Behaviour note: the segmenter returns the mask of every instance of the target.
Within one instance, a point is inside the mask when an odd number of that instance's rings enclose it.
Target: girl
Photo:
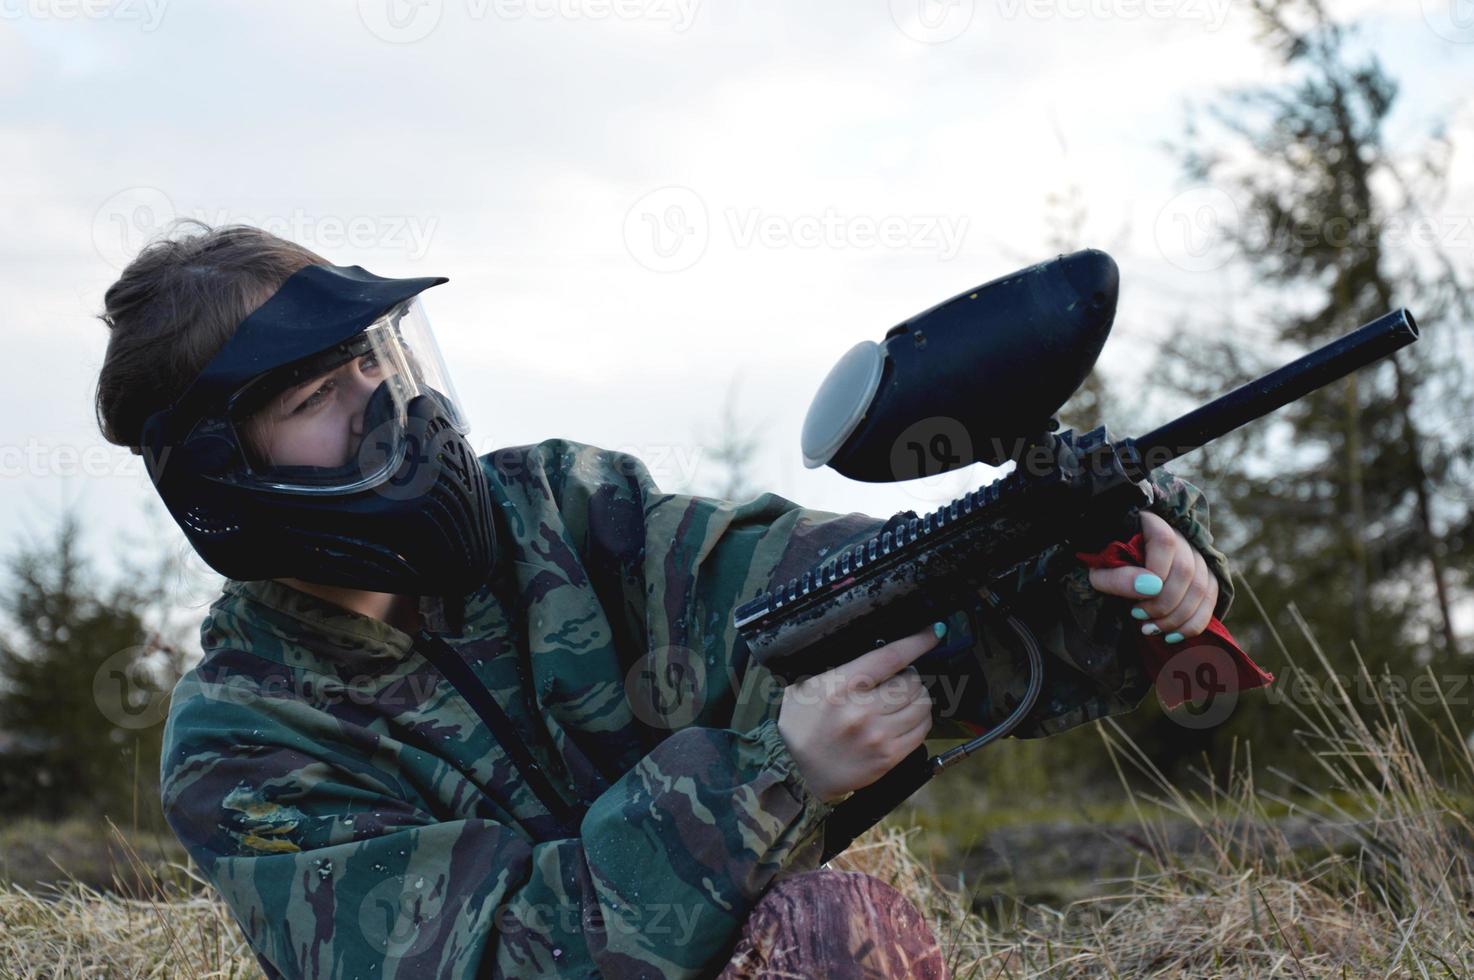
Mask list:
[[[357,977],[809,975],[943,975],[939,952],[919,915],[882,883],[816,869],[825,820],[837,802],[880,777],[926,738],[997,718],[942,718],[911,663],[936,644],[943,626],[898,640],[806,682],[779,689],[733,633],[731,610],[764,588],[873,533],[882,522],[803,509],[771,493],[743,503],[661,493],[638,458],[558,439],[478,456],[417,296],[444,279],[386,280],[253,228],[193,225],[148,245],[107,292],[103,320],[112,332],[97,389],[98,422],[108,440],[144,454],[156,488],[197,551],[228,580],[200,630],[205,657],[175,688],[165,735],[161,794],[169,823],[233,911],[267,975]],[[1198,635],[1232,598],[1225,557],[1213,548],[1200,493],[1163,474],[1152,513],[1142,513],[1148,567],[1085,572],[1068,554],[1052,553],[1019,583],[1017,612],[1032,625],[1058,670],[1082,681],[1042,699],[1023,732],[1043,735],[1137,704],[1148,684],[1133,646],[1141,634],[1105,592],[1137,600],[1136,615],[1179,639]]]

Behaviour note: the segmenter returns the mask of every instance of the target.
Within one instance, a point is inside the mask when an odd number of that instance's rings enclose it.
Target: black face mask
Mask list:
[[[451,595],[475,591],[490,573],[495,559],[495,530],[487,476],[466,437],[468,427],[415,296],[446,278],[384,279],[357,267],[308,266],[295,274],[259,309],[247,318],[176,403],[146,420],[140,441],[150,476],[170,512],[203,559],[222,575],[239,580],[291,577],[320,584],[400,594]],[[243,408],[287,404],[309,394],[321,375],[329,380],[350,375],[361,394],[377,383],[356,417],[355,445],[320,465],[272,465],[248,449]]]

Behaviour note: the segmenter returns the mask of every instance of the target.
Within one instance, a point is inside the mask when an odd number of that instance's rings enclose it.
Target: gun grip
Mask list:
[[[877,823],[931,779],[934,769],[924,743],[877,781],[855,792],[832,812],[825,822],[823,861],[827,861],[842,852],[862,833]]]

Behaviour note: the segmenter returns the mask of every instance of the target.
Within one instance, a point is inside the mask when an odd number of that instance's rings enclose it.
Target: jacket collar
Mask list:
[[[272,579],[243,581],[228,579],[202,628],[202,642],[207,656],[214,647],[244,650],[289,666],[331,675],[350,676],[391,671],[414,651],[414,637],[381,620],[342,607]],[[434,596],[420,598],[419,610],[426,629],[441,633],[454,624],[462,602]]]

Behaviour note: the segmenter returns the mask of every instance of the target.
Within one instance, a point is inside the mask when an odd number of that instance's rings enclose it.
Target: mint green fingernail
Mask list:
[[[1176,631],[1169,633],[1164,637],[1164,641],[1169,644],[1174,644],[1182,641],[1184,637],[1182,633]]]
[[[1144,596],[1154,596],[1160,593],[1163,587],[1162,580],[1154,573],[1143,573],[1136,576],[1133,584],[1136,592]]]
[[[942,639],[946,634],[947,628],[945,623],[940,621],[933,624],[933,630],[935,635],[938,639]]]
[[[1131,609],[1131,615],[1138,620],[1145,620],[1149,618],[1149,614],[1142,608],[1136,607]]]

